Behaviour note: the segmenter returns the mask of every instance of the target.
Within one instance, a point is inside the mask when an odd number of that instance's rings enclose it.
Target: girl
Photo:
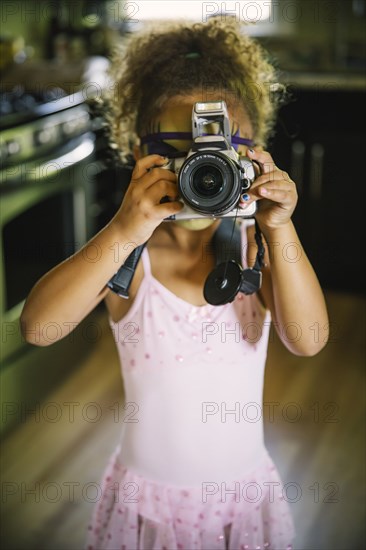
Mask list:
[[[281,489],[281,480],[264,444],[262,415],[243,414],[248,403],[261,408],[264,371],[270,320],[274,323],[285,346],[297,355],[315,355],[328,337],[325,333],[314,343],[310,325],[327,326],[326,306],[317,278],[301,246],[291,219],[297,200],[295,183],[276,164],[264,147],[273,126],[277,99],[272,93],[277,77],[259,45],[245,34],[238,24],[229,18],[191,26],[180,23],[133,35],[126,50],[116,52],[112,73],[117,83],[109,102],[111,136],[123,159],[133,151],[136,164],[122,203],[114,219],[89,242],[101,252],[101,260],[94,265],[84,261],[82,250],[52,270],[35,285],[26,302],[21,320],[24,336],[35,343],[33,328],[53,320],[67,331],[65,321],[78,323],[104,298],[121,361],[127,402],[134,405],[134,419],[123,423],[121,441],[108,464],[102,480],[103,496],[96,505],[86,541],[89,549],[159,550],[292,548],[294,529],[290,511]],[[212,246],[212,238],[221,221],[210,219],[161,222],[181,210],[175,174],[163,167],[170,152],[190,150],[191,138],[166,140],[162,132],[191,132],[191,112],[195,101],[226,100],[238,152],[259,163],[261,173],[241,201],[241,209],[258,200],[257,220],[267,243],[262,287],[256,295],[238,294],[232,303],[211,307],[203,298],[203,284],[214,266],[214,254],[202,254]],[[129,300],[122,300],[105,285],[134,248],[147,241],[130,288]],[[241,223],[242,264],[253,264],[253,224]],[[297,262],[287,261],[284,252],[289,242],[300,252]],[[123,331],[132,324],[136,329],[132,342]],[[115,259],[117,243],[119,254],[117,265]]]

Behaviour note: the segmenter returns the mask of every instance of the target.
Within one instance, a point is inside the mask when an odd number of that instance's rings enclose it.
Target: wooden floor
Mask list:
[[[315,358],[299,358],[288,353],[275,337],[270,345],[265,382],[264,401],[266,445],[276,464],[284,483],[289,483],[287,495],[293,515],[297,534],[294,547],[299,550],[357,550],[365,547],[365,381],[365,300],[356,296],[328,293],[327,300],[333,329],[332,342]],[[106,463],[119,439],[118,415],[122,413],[123,391],[116,352],[104,311],[100,310],[103,335],[83,363],[76,366],[72,376],[40,405],[39,410],[7,436],[2,446],[1,480],[2,484],[1,549],[31,550],[82,550],[88,521],[97,495],[94,484],[99,480]]]

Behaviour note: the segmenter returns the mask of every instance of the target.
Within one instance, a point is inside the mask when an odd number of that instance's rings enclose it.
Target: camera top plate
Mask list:
[[[219,123],[221,130],[221,134],[227,141],[230,147],[231,145],[231,135],[227,107],[225,101],[218,101],[216,102],[199,102],[195,103],[192,112],[192,135],[194,140],[205,135],[207,133],[203,130],[208,124]]]

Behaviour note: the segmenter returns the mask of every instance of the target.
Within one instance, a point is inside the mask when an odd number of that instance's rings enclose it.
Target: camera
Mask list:
[[[192,131],[193,145],[188,153],[173,153],[168,156],[168,162],[162,168],[175,172],[177,176],[179,193],[184,205],[183,209],[175,215],[165,218],[165,221],[201,218],[233,218],[237,216],[244,218],[253,217],[256,211],[256,200],[245,209],[238,207],[241,194],[249,189],[256,177],[255,166],[249,158],[239,155],[232,146],[229,119],[225,101],[195,103],[192,112]],[[234,232],[231,220],[227,219],[221,222],[213,235],[214,249],[218,251],[216,268],[209,275],[204,286],[204,297],[209,304],[220,305],[233,301],[237,293],[252,294],[261,288],[264,249],[259,225],[255,219],[257,251],[255,265],[251,268],[241,269],[241,235],[238,226]],[[143,249],[146,242],[133,250],[124,263],[108,283],[108,287],[121,297],[128,298],[129,287]],[[239,258],[227,261],[226,254],[228,244],[235,243],[234,250],[239,251]],[[160,202],[170,201],[166,195]]]
[[[178,213],[167,218],[166,221],[209,217],[213,218],[230,217],[237,217],[248,218],[253,217],[256,211],[256,201],[250,204],[245,210],[238,207],[241,194],[250,188],[256,176],[254,165],[248,157],[240,156],[231,145],[230,124],[226,104],[224,101],[198,102],[194,104],[192,111],[192,132],[193,144],[185,158],[168,156],[169,161],[163,168],[176,172],[180,197],[185,207]],[[213,127],[216,133],[211,133]]]

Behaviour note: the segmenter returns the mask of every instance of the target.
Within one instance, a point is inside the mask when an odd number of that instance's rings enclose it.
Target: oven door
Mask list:
[[[2,181],[1,208],[1,251],[0,284],[2,346],[1,365],[2,387],[2,403],[17,403],[24,398],[27,385],[29,396],[34,398],[37,393],[35,386],[45,384],[42,380],[45,376],[55,380],[56,372],[41,373],[41,362],[49,365],[58,343],[48,348],[38,348],[26,343],[20,332],[19,319],[26,297],[37,280],[49,270],[79,249],[93,234],[89,212],[93,201],[96,166],[94,155],[95,143],[93,134],[86,134],[68,143],[51,158],[43,158],[26,165],[9,167],[1,173]],[[50,331],[50,339],[54,332]],[[31,364],[36,365],[32,370]],[[9,422],[15,418],[8,418]]]

